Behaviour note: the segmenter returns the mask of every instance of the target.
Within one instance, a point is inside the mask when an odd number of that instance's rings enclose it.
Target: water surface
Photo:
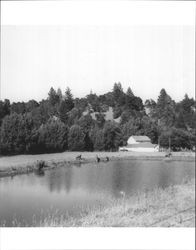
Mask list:
[[[120,198],[122,191],[128,196],[130,196],[139,190],[150,190],[157,187],[164,188],[170,185],[180,184],[185,179],[190,179],[194,177],[195,171],[194,162],[172,161],[158,161],[123,160],[119,161],[112,161],[107,163],[91,164],[85,164],[74,166],[68,166],[47,171],[40,175],[33,173],[26,175],[20,175],[13,177],[0,178],[0,225],[12,226],[13,219],[15,219],[23,225],[31,225],[34,217],[38,218],[44,215],[48,212],[57,210],[61,213],[67,213],[73,216],[77,216],[86,207],[90,208],[99,205],[104,205],[112,198]]]

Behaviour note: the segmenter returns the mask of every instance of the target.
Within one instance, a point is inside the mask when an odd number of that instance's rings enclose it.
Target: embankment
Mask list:
[[[195,227],[195,180],[193,179],[180,185],[171,186],[165,189],[156,189],[146,192],[138,193],[130,197],[125,197],[117,200],[117,199],[112,200],[106,207],[96,208],[93,210],[86,211],[78,218],[72,218],[61,215],[60,216],[51,214],[48,218],[43,218],[43,221],[36,222],[36,226],[60,226],[93,227]]]
[[[172,158],[165,158],[165,152],[148,153],[126,152],[64,152],[62,153],[49,154],[31,155],[22,155],[12,156],[0,157],[0,177],[11,176],[18,174],[23,174],[27,173],[32,172],[37,169],[39,161],[44,161],[46,166],[45,169],[50,169],[64,166],[67,164],[90,163],[96,162],[96,156],[98,155],[101,159],[101,161],[105,161],[107,155],[110,161],[116,161],[124,159],[125,160],[157,160],[176,161],[174,160],[181,161],[195,161],[195,153],[189,152],[178,152],[172,153]],[[76,160],[76,156],[82,154],[82,160]]]

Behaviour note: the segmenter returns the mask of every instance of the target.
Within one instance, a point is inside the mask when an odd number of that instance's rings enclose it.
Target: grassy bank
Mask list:
[[[81,154],[83,159],[80,163],[86,163],[95,162],[97,154],[101,159],[101,160],[105,160],[105,157],[108,156],[110,161],[115,160],[127,159],[154,160],[167,160],[169,159],[165,159],[165,153],[163,152],[148,153],[126,152],[65,152],[61,153],[50,154],[32,155],[20,155],[14,156],[0,157],[0,177],[13,175],[18,174],[28,173],[34,171],[37,167],[38,161],[45,161],[46,165],[46,169],[54,168],[60,166],[65,166],[65,164],[74,164],[80,162],[76,160],[76,156]],[[177,152],[172,154],[174,155],[169,160],[192,161],[196,160],[195,159],[195,153],[183,152]]]
[[[157,189],[147,192],[143,192],[135,194],[131,198],[123,197],[120,199],[112,200],[105,206],[92,209],[87,209],[81,213],[81,215],[77,218],[71,218],[67,215],[51,214],[45,218],[40,222],[35,222],[35,226],[69,226],[92,227],[195,227],[195,179],[180,185],[172,186],[165,189]]]

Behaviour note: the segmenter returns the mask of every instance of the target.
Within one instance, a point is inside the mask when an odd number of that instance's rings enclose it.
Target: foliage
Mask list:
[[[66,124],[68,121],[68,111],[67,107],[66,102],[65,100],[62,100],[59,106],[58,113],[59,113],[59,117],[62,122]]]
[[[78,120],[78,124],[80,127],[85,136],[84,139],[85,147],[83,148],[87,151],[92,151],[93,149],[93,144],[90,137],[90,131],[92,127],[93,129],[94,123],[94,122],[91,116],[91,115],[88,114],[88,115],[83,116]]]
[[[90,93],[91,94],[87,95],[86,99],[87,99],[88,104],[90,104],[92,108],[95,112],[99,112],[100,111],[100,107],[98,98],[96,94]]]
[[[156,116],[156,102],[152,99],[147,99],[145,102],[145,108],[146,114],[152,118],[155,118]]]
[[[68,86],[65,92],[65,99],[64,97],[66,106],[66,111],[69,112],[74,106],[73,96],[69,87]]]
[[[158,127],[156,122],[148,117],[149,116],[144,116],[141,121],[142,125],[142,130],[144,131],[140,132],[141,136],[142,134],[147,136],[152,140],[150,141],[154,144],[157,144],[158,142]]]
[[[62,101],[63,97],[63,96],[62,92],[60,88],[57,89],[57,95],[60,103]]]
[[[125,108],[129,110],[134,110],[138,111],[143,110],[143,104],[141,98],[134,96],[126,95],[126,103]]]
[[[5,116],[10,114],[10,101],[6,99],[3,101],[5,102],[1,101],[0,102],[0,127],[2,122],[2,121]]]
[[[23,114],[18,114],[14,113],[10,115],[5,117],[2,124],[0,133],[0,137],[1,151],[4,154],[14,154],[29,153],[31,149],[34,140],[33,139],[33,134],[34,124],[33,120],[31,116],[27,114],[21,115]]]
[[[80,126],[78,125],[73,125],[70,129],[68,137],[68,146],[69,150],[74,151],[83,151],[85,148],[85,135]]]
[[[128,138],[133,135],[147,135],[155,145],[159,142],[163,148],[168,148],[170,137],[172,150],[189,149],[195,148],[196,128],[196,102],[186,94],[181,101],[175,102],[168,94],[165,89],[161,90],[156,102],[152,99],[145,100],[144,106],[141,97],[135,96],[130,86],[124,93],[121,83],[119,82],[114,84],[112,91],[99,95],[92,93],[82,98],[74,98],[69,87],[67,87],[63,95],[60,87],[56,91],[52,86],[48,94],[48,98],[44,99],[39,102],[32,100],[25,102],[14,102],[12,103],[8,100],[0,101],[0,154],[12,154],[41,153],[60,152],[66,150],[85,150],[89,151],[96,150],[106,150],[111,151],[118,150],[119,145],[126,145]],[[113,109],[109,116],[103,113]],[[113,118],[109,117],[113,114]],[[120,118],[117,120],[113,119]]]
[[[104,147],[105,150],[108,151],[116,151],[121,144],[122,146],[122,136],[120,128],[115,122],[106,122],[103,129]]]
[[[54,107],[52,107],[49,105],[49,101],[47,100],[42,100],[37,108],[33,109],[30,113],[35,123],[37,128],[42,124],[46,123],[52,114],[55,114]]]
[[[94,146],[94,150],[97,151],[103,151],[105,149],[104,138],[104,133],[102,129],[97,129],[97,131],[94,131],[95,135]]]
[[[134,97],[133,91],[132,91],[130,87],[128,87],[126,94],[126,95],[130,97]]]
[[[54,89],[55,88],[51,87],[49,92],[48,95],[48,99],[51,106],[55,106],[55,104],[59,103],[60,99],[59,100],[59,95],[57,93]]]
[[[161,134],[160,139],[160,146],[167,148],[170,146],[173,151],[178,151],[182,149],[192,149],[194,140],[194,136],[192,134],[181,129],[172,128],[170,131],[166,131]]]
[[[10,109],[10,113],[24,114],[26,111],[25,103],[23,102],[14,103],[16,102],[12,103]]]
[[[58,112],[59,114],[59,116],[62,122],[67,123],[68,121],[68,112],[70,112],[74,107],[74,105],[73,96],[72,96],[70,88],[67,88],[65,92],[65,96],[64,98],[60,103]]]
[[[196,102],[192,99],[194,98],[189,98],[187,94],[185,94],[184,99],[176,105],[176,110],[179,115],[178,115],[176,123],[176,126],[186,129],[188,129],[196,127],[196,117],[195,106]]]
[[[81,128],[83,132],[84,134],[85,132],[85,134],[89,132],[92,127],[94,126],[94,122],[90,114],[88,114],[84,116],[80,116],[82,117],[78,120],[78,124]]]
[[[156,117],[160,120],[160,124],[165,127],[170,127],[174,125],[175,119],[175,104],[173,100],[171,98],[166,92],[165,89],[162,89],[158,98],[156,108]]]
[[[41,126],[38,131],[38,144],[40,148],[43,152],[51,153],[52,152],[61,152],[67,150],[68,146],[68,127],[63,123],[60,120],[50,119],[47,123]]]
[[[99,128],[103,128],[103,127],[105,123],[105,115],[102,113],[96,113],[95,117],[96,115],[96,124]]]
[[[38,106],[39,108],[39,104],[34,100],[31,100],[26,103],[25,104],[25,112],[30,112],[37,108]]]
[[[81,110],[80,109],[75,107],[75,108],[72,109],[68,114],[68,121],[67,121],[69,126],[71,127],[73,125],[78,123],[78,121],[80,118],[82,114]]]

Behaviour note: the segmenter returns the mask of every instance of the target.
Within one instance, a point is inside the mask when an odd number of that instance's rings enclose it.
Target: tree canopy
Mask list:
[[[77,151],[85,151],[100,150],[113,151],[118,150],[119,145],[126,145],[128,138],[132,135],[146,135],[150,138],[152,143],[156,144],[159,142],[162,147],[169,148],[169,138],[171,141],[171,146],[173,150],[177,150],[186,149],[191,150],[195,148],[196,121],[196,102],[186,94],[182,100],[175,102],[165,89],[161,89],[160,93],[157,100],[149,99],[143,103],[142,99],[133,93],[131,86],[124,93],[122,83],[114,83],[113,88],[109,92],[99,95],[91,91],[87,96],[80,98],[74,98],[71,90],[68,86],[64,92],[59,88],[56,90],[51,87],[46,98],[40,101],[32,100],[25,102],[15,102],[11,103],[8,99],[0,102],[0,154],[15,154],[42,153],[61,152],[66,150]]]

